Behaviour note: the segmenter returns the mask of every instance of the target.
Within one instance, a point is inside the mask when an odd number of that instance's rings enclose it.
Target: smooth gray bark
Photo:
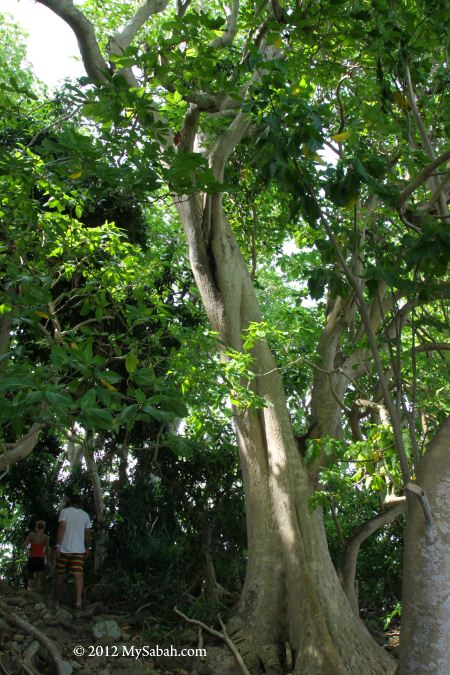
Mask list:
[[[420,465],[417,475],[417,483],[423,490],[431,508],[432,522],[428,522],[419,497],[409,498],[408,517],[405,545],[402,619],[401,634],[401,655],[400,674],[405,675],[421,675],[428,673],[435,675],[448,675],[450,671],[450,417],[448,417],[431,443]]]

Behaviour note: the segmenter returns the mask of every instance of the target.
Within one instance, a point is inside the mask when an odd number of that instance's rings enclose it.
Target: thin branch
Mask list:
[[[450,343],[425,343],[415,347],[416,354],[417,352],[440,351],[446,351],[450,350]]]
[[[92,323],[98,323],[102,321],[109,320],[113,320],[115,317],[111,315],[106,315],[99,318],[92,318],[82,322],[78,324],[72,328],[62,331],[61,330],[60,336],[61,338],[66,335],[75,332],[83,327]]]
[[[186,621],[201,627],[212,635],[224,641],[228,646],[234,655],[242,673],[245,675],[251,675],[244,662],[238,650],[226,631],[225,627],[219,615],[219,620],[223,631],[222,633],[214,629],[201,621],[194,619],[188,617],[175,606],[174,609],[175,613],[182,617]]]
[[[333,232],[326,219],[322,213],[321,220],[336,254],[336,256],[349,283],[355,292],[361,317],[365,327],[366,332],[383,395],[384,400],[389,413],[404,482],[407,483],[410,475],[406,451],[403,440],[401,426],[395,406],[391,396],[381,361],[379,352],[366,303],[358,280],[351,271],[348,266]]]
[[[450,159],[450,149],[447,149],[421,171],[404,189],[399,196],[396,203],[396,207],[399,211],[411,194],[427,180],[440,165]]]
[[[416,483],[408,482],[405,487],[406,490],[418,498],[420,502],[424,515],[427,527],[427,531],[430,533],[434,533],[436,528],[430,504],[423,488]]]
[[[427,203],[423,206],[421,210],[425,211],[429,211],[433,207],[435,203],[439,198],[442,193],[447,186],[448,183],[450,183],[450,172],[443,179]]]
[[[74,109],[67,113],[59,117],[58,119],[37,132],[25,147],[26,148],[32,147],[40,137],[44,135],[48,131],[63,122],[66,121],[75,115],[82,106],[82,104],[74,107]]]

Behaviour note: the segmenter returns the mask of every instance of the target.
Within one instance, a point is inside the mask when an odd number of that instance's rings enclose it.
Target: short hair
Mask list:
[[[70,505],[76,506],[80,506],[81,504],[81,499],[79,494],[73,494],[69,496]]]
[[[42,520],[37,520],[36,523],[36,529],[40,530],[44,530],[46,525],[46,522]]]

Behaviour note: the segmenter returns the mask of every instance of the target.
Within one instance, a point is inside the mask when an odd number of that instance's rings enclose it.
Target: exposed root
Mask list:
[[[22,665],[26,671],[32,675],[39,675],[39,672],[34,663],[34,658],[39,650],[40,646],[38,641],[34,640],[27,648],[24,653],[24,656]]]
[[[0,612],[8,622],[13,623],[26,632],[30,634],[41,644],[42,644],[49,653],[55,666],[55,675],[65,675],[66,671],[64,667],[64,663],[61,655],[59,651],[52,641],[43,633],[32,625],[12,612],[7,613],[0,608]],[[31,673],[31,669],[28,667]]]

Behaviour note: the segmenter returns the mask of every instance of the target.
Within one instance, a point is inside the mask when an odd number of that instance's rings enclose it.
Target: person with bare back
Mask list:
[[[91,522],[89,516],[81,507],[80,495],[72,495],[70,499],[70,506],[61,510],[59,518],[55,547],[56,557],[55,600],[59,604],[65,573],[69,572],[73,575],[75,588],[75,609],[81,609],[82,603],[84,560],[89,555],[91,532]]]
[[[28,548],[29,554],[27,567],[29,574],[28,589],[38,592],[42,592],[44,585],[44,575],[46,566],[50,564],[50,555],[49,536],[44,532],[46,524],[42,519],[35,522],[35,530],[28,535],[23,542],[23,546]]]

